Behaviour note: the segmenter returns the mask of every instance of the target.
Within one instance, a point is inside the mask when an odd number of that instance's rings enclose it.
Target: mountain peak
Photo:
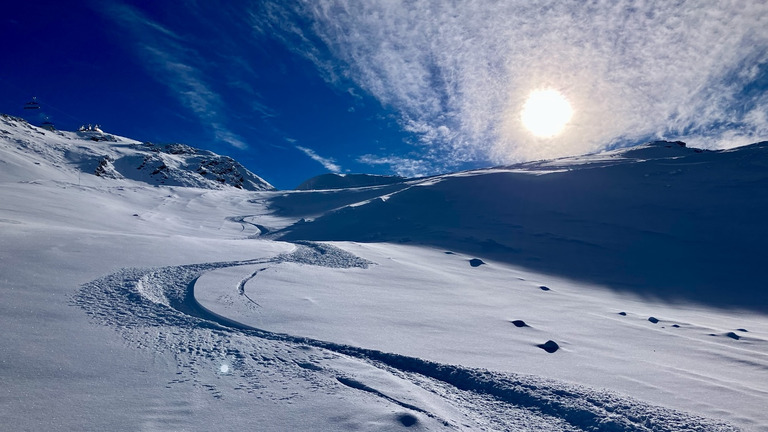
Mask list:
[[[160,185],[220,189],[228,187],[257,191],[274,189],[274,187],[230,157],[178,143],[161,145],[147,142],[142,142],[106,133],[97,125],[83,126],[76,132],[46,130],[33,126],[23,119],[3,114],[0,118],[0,160],[17,168],[13,171],[22,177],[42,178],[85,173],[108,179],[119,179],[136,181],[153,185]]]

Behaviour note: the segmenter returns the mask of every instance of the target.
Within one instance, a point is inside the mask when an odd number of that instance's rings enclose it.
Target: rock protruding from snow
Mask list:
[[[114,160],[111,156],[107,155],[99,161],[98,165],[94,171],[94,175],[105,178],[120,179],[124,177],[115,169],[114,164]]]
[[[474,258],[469,260],[469,264],[473,267],[478,267],[482,265],[486,264],[483,260],[476,258]]]
[[[552,340],[548,340],[548,341],[542,344],[536,346],[542,349],[548,353],[555,353],[560,348],[558,344]]]

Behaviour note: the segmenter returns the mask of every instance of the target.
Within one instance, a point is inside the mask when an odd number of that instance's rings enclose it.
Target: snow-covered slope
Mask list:
[[[3,162],[3,173],[10,178],[33,180],[53,176],[61,179],[82,173],[112,179],[127,179],[154,185],[183,186],[211,189],[220,189],[227,186],[248,190],[272,190],[272,186],[231,158],[180,144],[158,145],[140,142],[96,131],[67,132],[59,131],[50,131],[32,126],[22,119],[0,114],[0,145],[6,153]]]
[[[157,151],[132,140],[92,141],[85,134],[44,132],[6,116],[0,130],[0,416],[7,430],[186,430],[358,430],[693,431],[768,430],[768,318],[760,308],[719,302],[710,286],[699,299],[681,280],[673,302],[665,301],[658,288],[635,278],[659,272],[681,278],[674,265],[638,269],[609,267],[630,255],[623,248],[668,256],[667,246],[694,255],[714,241],[687,242],[697,229],[728,217],[754,229],[712,234],[722,248],[742,259],[742,248],[767,239],[757,224],[763,196],[753,197],[755,216],[743,216],[745,197],[764,183],[762,145],[721,153],[700,153],[665,143],[581,158],[461,173],[395,184],[322,191],[252,191],[193,181],[202,152],[180,147]],[[760,275],[734,260],[711,263],[745,272],[732,281],[756,280],[744,287],[726,284],[721,291],[735,297],[760,290]],[[164,158],[168,177],[139,167],[146,156]],[[656,206],[637,216],[630,211],[638,198],[642,209],[655,199]],[[619,257],[583,245],[592,239]],[[631,276],[616,286],[598,281],[625,275]],[[596,259],[588,276],[573,269]],[[367,240],[319,243],[306,240],[322,238]],[[688,204],[701,220],[690,222]],[[547,262],[552,257],[577,264]]]

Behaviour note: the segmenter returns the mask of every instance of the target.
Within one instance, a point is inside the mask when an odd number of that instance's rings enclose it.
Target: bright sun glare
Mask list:
[[[559,134],[570,120],[572,116],[573,112],[570,104],[564,96],[556,90],[549,89],[547,90],[537,90],[531,93],[523,107],[521,115],[521,119],[524,126],[533,134],[538,137],[545,138],[550,138]]]

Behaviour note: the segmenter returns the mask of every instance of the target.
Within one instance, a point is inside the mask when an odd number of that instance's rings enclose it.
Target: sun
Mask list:
[[[573,111],[569,102],[560,92],[552,89],[536,90],[530,94],[523,107],[521,114],[521,119],[524,126],[534,135],[541,138],[551,138],[559,134],[570,120],[573,114]]]

